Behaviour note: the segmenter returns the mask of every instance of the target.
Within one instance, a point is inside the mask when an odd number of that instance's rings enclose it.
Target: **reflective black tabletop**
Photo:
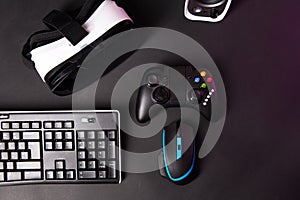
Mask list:
[[[136,23],[136,27],[164,27],[184,33],[197,41],[208,51],[218,66],[223,78],[227,94],[228,108],[224,130],[217,144],[211,153],[202,160],[201,174],[192,182],[184,186],[177,186],[162,178],[157,171],[142,174],[126,173],[123,182],[119,185],[33,185],[0,188],[0,200],[41,200],[56,199],[73,200],[88,199],[92,200],[101,199],[182,199],[223,200],[267,200],[300,199],[299,187],[300,169],[299,151],[300,109],[299,105],[300,43],[299,2],[295,0],[280,1],[276,0],[234,0],[227,17],[220,23],[193,22],[185,19],[183,13],[184,1],[160,0],[131,0],[129,1],[119,1]],[[23,65],[21,55],[22,46],[30,34],[44,28],[41,19],[53,9],[72,11],[82,4],[85,0],[34,0],[20,1],[0,0],[0,85],[1,89],[0,110],[64,110],[72,108],[72,97],[60,97],[53,95],[36,73]],[[98,109],[106,109],[110,107],[110,97],[114,84],[127,69],[122,67],[114,69],[103,81],[105,87],[101,87],[97,93],[95,102]],[[135,66],[140,58],[146,63],[149,55],[162,62],[177,64],[176,58],[165,57],[163,53],[145,52],[140,51],[127,61],[127,66]],[[143,147],[125,139],[123,143],[126,148],[131,149]]]

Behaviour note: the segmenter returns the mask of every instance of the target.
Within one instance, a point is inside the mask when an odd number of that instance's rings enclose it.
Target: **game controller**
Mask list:
[[[174,77],[170,77],[171,69],[166,67],[157,67],[149,70],[145,73],[143,77],[141,86],[138,93],[137,101],[136,114],[137,120],[141,123],[145,123],[150,120],[149,111],[153,105],[158,104],[166,108],[178,107],[183,106],[194,108],[198,106],[201,114],[209,121],[211,117],[211,99],[216,97],[215,93],[217,92],[212,74],[206,69],[201,70],[200,72],[191,66],[179,66],[173,68],[177,71],[187,80],[187,85],[183,85],[175,80],[174,81]],[[171,87],[178,89],[177,96],[168,88],[173,88]],[[188,88],[188,84],[191,86]]]
[[[184,9],[184,13],[185,17],[191,20],[197,21],[218,22],[222,20],[223,20],[227,13],[231,4],[232,0],[186,0]]]

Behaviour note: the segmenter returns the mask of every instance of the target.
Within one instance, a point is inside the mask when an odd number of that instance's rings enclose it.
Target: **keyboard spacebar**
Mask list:
[[[41,162],[37,161],[33,162],[18,162],[16,163],[17,169],[41,169]]]

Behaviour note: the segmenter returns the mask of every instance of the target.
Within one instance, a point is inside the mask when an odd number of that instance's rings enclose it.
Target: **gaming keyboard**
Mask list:
[[[21,184],[60,183],[121,183],[120,141],[119,116],[119,111],[46,111],[44,112],[0,112],[0,186]]]

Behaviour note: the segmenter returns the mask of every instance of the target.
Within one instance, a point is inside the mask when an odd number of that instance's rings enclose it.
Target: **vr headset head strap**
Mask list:
[[[53,41],[55,41],[64,37],[68,38],[72,44],[74,44],[81,40],[85,34],[85,37],[87,33],[81,26],[97,8],[98,6],[102,4],[104,0],[87,0],[84,4],[80,9],[76,17],[74,18],[66,14],[56,10],[52,11],[43,19],[44,23],[51,29],[39,31],[31,35],[28,39],[23,47],[22,52],[22,58],[25,65],[30,69],[34,69],[34,63],[32,62],[30,52],[37,47],[42,46]],[[61,26],[60,22],[53,18],[60,17],[67,19],[69,24],[68,28]],[[80,34],[77,32],[74,34],[72,33],[79,30]],[[79,35],[77,39],[77,34]]]

